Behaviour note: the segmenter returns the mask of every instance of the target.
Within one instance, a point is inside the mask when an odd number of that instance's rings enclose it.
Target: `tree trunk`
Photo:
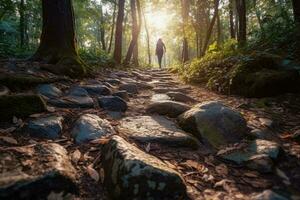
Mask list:
[[[20,47],[22,48],[24,47],[25,39],[25,19],[24,15],[25,9],[24,0],[21,0],[20,3],[19,7],[20,21],[19,27],[20,31]]]
[[[300,23],[300,1],[298,0],[292,0],[293,8],[294,17],[295,21],[299,26]]]
[[[233,0],[230,0],[229,3],[229,9],[230,25],[230,34],[232,39],[235,39],[236,38],[234,24],[234,14],[233,10],[234,8],[233,4]]]
[[[217,47],[219,48],[221,47],[222,39],[222,30],[220,16],[218,11],[217,20]]]
[[[117,4],[118,3],[114,2],[114,7],[112,19],[112,24],[110,38],[108,49],[108,53],[112,52],[111,51],[112,44],[114,31],[115,25],[116,10]]]
[[[105,51],[106,51],[105,35],[105,22],[103,13],[102,4],[100,7],[100,38],[102,46],[102,50]]]
[[[143,16],[145,29],[146,33],[147,46],[148,60],[148,64],[151,65],[151,57],[150,42],[149,31],[148,29],[146,17],[144,12],[143,11]]]
[[[182,24],[183,32],[183,42],[182,59],[183,64],[189,60],[189,51],[188,42],[186,34],[186,26],[188,23],[189,8],[189,4],[188,0],[181,0],[182,8],[182,12],[183,26]]]
[[[123,26],[124,14],[125,0],[119,0],[118,5],[118,12],[116,26],[115,41],[114,58],[117,64],[120,64],[122,59],[122,44]]]
[[[75,33],[73,8],[71,0],[42,0],[43,21],[42,34],[40,40],[40,44],[38,49],[32,58],[32,60],[57,65],[48,68],[46,68],[54,73],[68,75],[71,76],[81,76],[85,75],[86,71],[85,66],[79,57],[77,51]]]
[[[219,0],[215,0],[214,7],[214,14],[208,29],[206,34],[206,38],[205,39],[203,48],[201,53],[203,54],[200,56],[204,56],[208,47],[210,39],[212,34],[213,28],[217,18],[218,14]]]
[[[246,12],[246,4],[245,0],[236,0],[237,11],[238,15],[239,23],[238,38],[238,42],[240,46],[244,46],[246,42],[247,27]]]
[[[138,21],[138,30],[136,42],[133,53],[133,62],[136,68],[137,67],[139,66],[139,37],[142,25],[142,17],[140,1],[138,0],[136,0],[137,11]]]

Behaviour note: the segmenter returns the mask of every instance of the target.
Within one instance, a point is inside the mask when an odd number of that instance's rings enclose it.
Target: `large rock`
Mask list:
[[[129,117],[124,119],[120,121],[120,124],[118,128],[119,132],[124,134],[128,137],[139,142],[145,143],[156,143],[165,145],[173,147],[181,147],[198,148],[198,142],[196,138],[185,132],[179,129],[175,123],[161,116],[138,116],[136,117]]]
[[[179,116],[178,120],[181,127],[185,130],[191,133],[201,140],[206,144],[216,149],[217,149],[224,145],[231,143],[239,142],[243,137],[248,130],[247,126],[246,121],[240,113],[229,108],[218,102],[206,102],[197,105],[188,111]]]
[[[126,102],[121,98],[117,96],[104,96],[106,97],[102,97],[98,98],[98,100],[100,107],[106,110],[111,111],[119,111],[124,112],[126,111],[128,107]]]
[[[92,108],[94,107],[94,103],[93,99],[89,96],[87,91],[84,89],[80,87],[73,87],[68,91],[67,95],[59,98],[51,99],[48,100],[48,103],[57,107],[66,108]]]
[[[277,159],[279,155],[281,150],[280,146],[276,143],[271,141],[258,139],[246,145],[241,145],[241,147],[235,147],[223,150],[222,149],[218,155],[224,159],[235,163],[239,165],[244,165],[251,169],[252,169],[265,173],[271,172],[273,169],[273,161]]]
[[[37,92],[41,95],[45,96],[49,98],[53,98],[62,96],[62,94],[63,94],[61,90],[54,85],[52,84],[41,84],[43,85],[38,85],[37,90]]]
[[[104,146],[103,153],[104,158],[103,161],[103,166],[105,174],[105,178],[104,182],[112,199],[122,199],[126,200],[139,199],[186,199],[186,187],[183,179],[177,172],[170,168],[160,160],[153,156],[145,153],[136,147],[127,142],[122,138],[118,136],[113,136],[111,140]]]
[[[167,94],[172,100],[186,103],[187,102],[196,102],[196,100],[191,97],[190,97],[185,94],[181,92],[168,92]]]
[[[134,83],[123,83],[125,84],[121,84],[119,87],[119,90],[125,90],[129,93],[133,94],[137,94],[138,92],[138,86]]]
[[[33,120],[29,121],[28,126],[29,131],[30,135],[37,137],[51,139],[56,139],[60,137],[63,127],[62,123],[63,121],[63,117],[57,116],[52,116],[48,117],[40,118]]]
[[[110,89],[106,86],[100,84],[96,84],[94,85],[86,85],[80,86],[83,88],[91,95],[93,96],[110,95],[112,93]]]
[[[45,103],[40,96],[36,95],[26,94],[19,94],[15,95],[8,95],[0,96],[0,121],[7,121],[11,120],[15,116],[19,118],[28,117],[28,116],[36,113],[40,113],[46,111],[46,107]]]
[[[127,101],[129,100],[129,96],[127,92],[128,91],[123,90],[122,91],[118,91],[112,94],[112,96],[116,96],[121,98]]]
[[[12,200],[19,199],[29,200],[30,199],[47,199],[47,197],[51,192],[60,193],[60,192],[67,193],[77,193],[77,189],[75,181],[75,176],[76,172],[71,163],[67,154],[67,151],[60,145],[53,143],[40,143],[34,145],[19,147],[13,147],[6,149],[1,149],[0,152],[1,165],[0,170],[0,199]]]
[[[71,134],[77,144],[88,142],[111,134],[114,134],[115,132],[113,128],[107,120],[103,119],[102,119],[96,115],[90,114],[86,114],[84,115],[83,115],[76,121],[74,126],[71,132]]]
[[[152,103],[147,106],[146,111],[150,113],[154,113],[162,115],[166,115],[170,117],[176,117],[181,114],[190,109],[190,106],[187,105],[183,103],[173,101],[169,101],[165,100],[167,101],[160,101]]]

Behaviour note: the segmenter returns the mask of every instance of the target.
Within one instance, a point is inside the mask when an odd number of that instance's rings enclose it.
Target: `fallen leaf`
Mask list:
[[[86,169],[88,174],[89,174],[89,176],[97,182],[98,182],[100,178],[99,174],[93,167],[93,165],[89,165]]]
[[[151,148],[151,143],[148,143],[146,146],[145,150],[147,153],[150,152]]]
[[[216,167],[215,169],[218,174],[221,175],[225,176],[228,175],[228,169],[226,165],[225,164],[221,164],[217,166]]]
[[[205,182],[210,182],[214,181],[214,176],[206,174],[204,174],[202,178],[202,180],[203,178]]]
[[[94,144],[99,144],[104,145],[108,143],[110,139],[97,139],[93,140],[89,143]]]
[[[199,172],[204,173],[208,172],[208,169],[202,164],[192,160],[187,160],[187,161],[183,163],[185,165],[193,168],[199,171]]]
[[[18,144],[17,140],[13,139],[15,138],[4,136],[0,136],[0,139],[8,143],[16,145],[17,144]]]
[[[78,149],[74,151],[71,157],[73,163],[76,164],[77,164],[81,157],[81,153]]]

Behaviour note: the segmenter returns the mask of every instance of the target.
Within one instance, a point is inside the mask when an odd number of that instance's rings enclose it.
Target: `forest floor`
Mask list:
[[[177,75],[171,74],[166,70],[160,70],[156,69],[127,71],[107,69],[103,69],[93,75],[95,77],[82,80],[62,80],[52,84],[63,91],[68,91],[70,87],[89,84],[102,84],[107,86],[114,92],[120,91],[120,84],[135,84],[138,88],[136,94],[130,94],[127,101],[128,109],[125,113],[107,111],[101,108],[97,102],[97,97],[93,96],[94,106],[87,108],[65,108],[48,104],[48,112],[35,114],[23,119],[13,119],[13,123],[1,123],[0,144],[0,156],[1,160],[0,167],[0,192],[7,192],[3,187],[3,174],[16,169],[27,172],[34,169],[31,160],[36,160],[40,153],[23,156],[28,158],[17,167],[9,163],[12,158],[4,159],[3,152],[14,149],[20,153],[20,147],[42,143],[57,143],[65,148],[75,170],[75,184],[79,189],[77,195],[70,195],[68,199],[108,199],[107,191],[103,185],[104,175],[101,162],[101,157],[105,156],[101,150],[110,136],[79,145],[75,143],[71,133],[77,119],[84,114],[94,114],[103,119],[107,119],[116,131],[115,135],[119,135],[130,143],[143,151],[160,159],[170,168],[178,172],[185,181],[189,198],[194,199],[254,199],[265,191],[269,189],[289,199],[300,199],[300,145],[299,141],[300,123],[300,94],[287,94],[271,98],[253,99],[222,95],[210,91],[201,86],[184,84]],[[197,101],[192,102],[184,102],[190,106],[207,101],[219,101],[242,114],[246,120],[249,128],[253,130],[258,129],[265,133],[264,139],[273,141],[280,145],[283,151],[283,156],[276,158],[272,172],[263,173],[222,159],[202,143],[198,149],[186,148],[174,148],[159,143],[143,143],[127,137],[119,128],[124,117],[148,116],[146,109],[151,102],[153,95],[163,92],[162,87],[170,91],[181,92]],[[49,140],[31,136],[27,127],[30,121],[50,115],[58,115],[64,118],[62,133],[58,139]],[[1,73],[24,73],[42,77],[57,77],[49,73],[38,70],[39,63],[9,62],[1,62]],[[47,199],[61,199],[62,193],[53,192],[48,195]],[[36,89],[27,89],[17,92],[36,93]],[[272,199],[270,194],[264,193],[266,199]],[[177,123],[176,119],[164,117],[171,121]],[[13,180],[11,184],[15,184],[17,180]],[[45,97],[46,102],[50,100]]]

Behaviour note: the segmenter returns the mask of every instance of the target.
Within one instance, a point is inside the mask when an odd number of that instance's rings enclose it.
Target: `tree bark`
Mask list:
[[[114,31],[115,26],[116,10],[117,4],[118,3],[114,2],[114,7],[112,19],[112,24],[110,38],[108,49],[108,53],[112,52],[111,51],[112,44]]]
[[[142,12],[143,14],[144,23],[146,34],[147,46],[148,60],[148,64],[151,65],[151,55],[150,44],[150,40],[149,31],[148,29],[146,17],[144,12]]]
[[[298,0],[292,0],[293,7],[294,19],[295,21],[299,26],[300,22],[300,1]]]
[[[100,37],[102,49],[104,51],[106,51],[105,34],[105,22],[104,18],[102,4],[100,7]]]
[[[24,17],[25,7],[24,0],[21,0],[20,3],[19,7],[20,21],[19,25],[20,33],[20,47],[22,48],[24,47],[25,39],[25,15]]]
[[[229,0],[229,10],[230,26],[230,35],[232,39],[235,39],[236,38],[234,24],[234,14],[233,10],[234,8],[233,4],[233,0]]]
[[[75,30],[73,8],[71,0],[42,0],[43,21],[42,34],[40,40],[40,44],[38,49],[31,59],[35,61],[39,61],[50,64],[55,64],[57,65],[47,69],[55,73],[68,75],[71,76],[83,76],[86,72],[85,66],[79,57],[77,51],[75,33],[74,28]]]
[[[133,62],[136,68],[137,67],[139,66],[139,37],[142,25],[142,17],[140,1],[138,0],[136,0],[137,11],[138,21],[138,30],[136,42],[133,53]]]
[[[115,42],[114,56],[114,60],[115,60],[117,64],[121,64],[122,56],[122,43],[123,29],[124,11],[125,4],[125,0],[119,0],[118,5],[118,12],[116,25]]]
[[[238,35],[238,42],[240,46],[244,46],[246,42],[247,27],[246,12],[246,4],[245,0],[236,0],[237,11],[238,15],[239,22]]]

